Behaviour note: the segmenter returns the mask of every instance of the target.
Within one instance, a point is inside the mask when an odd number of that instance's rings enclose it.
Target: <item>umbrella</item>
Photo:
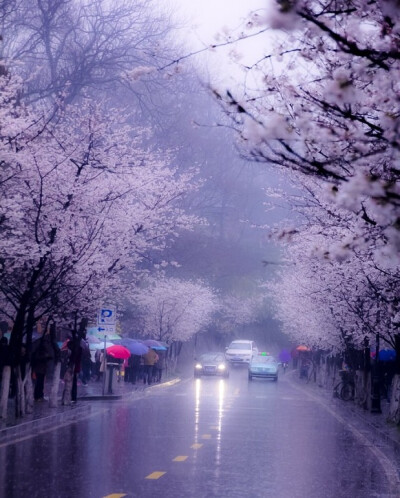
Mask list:
[[[87,342],[91,345],[92,344],[99,344],[101,341],[96,336],[92,335],[86,337]],[[104,344],[104,341],[103,342]]]
[[[391,349],[384,349],[379,351],[379,360],[384,361],[394,361],[396,358],[396,351]]]
[[[291,360],[291,356],[290,352],[287,349],[283,349],[279,354],[279,360],[282,362],[288,362]]]
[[[142,342],[134,339],[128,338],[123,338],[116,341],[112,341],[116,344],[123,346],[129,350],[131,354],[140,356],[148,352],[149,348],[149,347]]]
[[[112,345],[106,349],[107,354],[117,359],[128,359],[131,355],[130,351],[125,347],[120,345]]]
[[[125,343],[129,344],[134,342],[135,343],[139,343],[143,344],[143,341],[136,339],[128,337],[121,337],[123,338],[113,339],[110,341],[114,344],[121,345],[125,345]]]
[[[310,351],[310,350],[307,346],[303,345],[300,345],[296,347],[296,351],[304,352],[306,351]]]
[[[104,341],[102,341],[98,343],[92,343],[88,346],[90,346],[90,350],[94,351],[96,350],[100,350],[104,349]],[[109,342],[107,341],[105,346],[106,348],[110,347],[114,345],[112,342]]]
[[[384,362],[387,361],[394,361],[396,358],[396,351],[392,349],[384,349],[379,351],[379,360]],[[375,359],[376,355],[376,351],[372,351],[370,355],[370,357]]]
[[[161,342],[155,340],[149,339],[142,342],[144,343],[144,344],[152,349],[160,351],[166,351],[167,349],[166,345],[165,347]]]

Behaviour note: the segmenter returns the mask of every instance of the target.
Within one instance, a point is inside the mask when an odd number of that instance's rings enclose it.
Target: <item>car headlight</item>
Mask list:
[[[198,362],[195,366],[196,369],[202,369],[202,365],[199,363]]]
[[[217,368],[222,371],[225,370],[226,366],[225,364],[219,364]]]

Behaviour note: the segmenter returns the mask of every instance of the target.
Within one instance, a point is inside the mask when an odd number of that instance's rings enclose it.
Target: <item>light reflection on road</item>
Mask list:
[[[216,449],[215,461],[218,467],[221,463],[221,448],[223,421],[226,410],[226,379],[203,379],[197,378],[194,382],[194,444],[202,444],[204,437],[200,433],[201,419],[205,418],[209,419],[209,414],[202,416],[202,411],[209,410],[210,406],[209,403],[204,402],[204,396],[211,400],[212,406],[215,406],[213,401],[217,400],[217,419],[208,427],[216,430],[213,433],[213,437],[217,441]],[[207,382],[207,389],[202,389],[204,382]]]
[[[219,467],[221,462],[221,451],[222,429],[222,425],[224,413],[225,388],[225,380],[221,379],[218,386],[218,412],[217,435],[216,440],[217,438],[216,453],[216,473],[220,472],[219,471]]]

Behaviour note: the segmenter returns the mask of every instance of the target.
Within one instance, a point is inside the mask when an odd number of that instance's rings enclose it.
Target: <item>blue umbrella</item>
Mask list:
[[[392,349],[384,349],[379,351],[379,360],[384,361],[394,361],[396,358],[396,351]]]
[[[149,349],[149,347],[143,343],[131,338],[124,338],[117,340],[113,341],[114,344],[117,344],[125,347],[129,350],[131,354],[135,355],[139,355],[139,356],[147,353]]]
[[[165,351],[168,349],[160,342],[155,340],[150,339],[143,341],[143,343],[150,348],[156,350],[161,351]]]

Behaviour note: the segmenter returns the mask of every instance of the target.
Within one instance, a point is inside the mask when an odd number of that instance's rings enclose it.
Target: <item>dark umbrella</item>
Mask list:
[[[162,351],[166,351],[167,349],[166,345],[165,347],[161,342],[155,340],[150,339],[143,341],[143,343],[150,348],[155,350]]]

